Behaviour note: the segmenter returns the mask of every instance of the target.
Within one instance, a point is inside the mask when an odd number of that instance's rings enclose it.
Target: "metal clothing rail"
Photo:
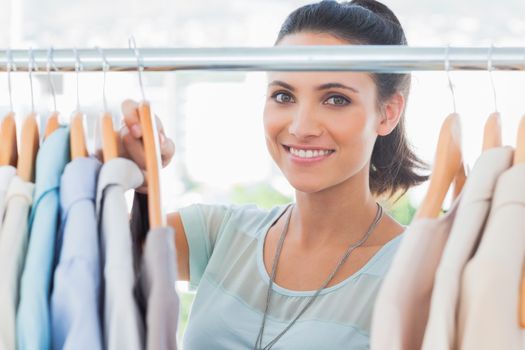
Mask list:
[[[99,49],[95,48],[91,49],[17,50],[0,50],[0,71],[7,71],[10,62],[17,71],[28,71],[30,63],[35,71],[45,71],[50,68],[62,72],[74,71],[79,62],[82,71],[102,71],[104,55],[109,71],[133,71],[138,69],[138,61],[145,71],[212,70],[243,71],[361,71],[391,73],[400,73],[414,71],[471,70],[525,70],[525,47],[419,47],[397,46],[343,45],[336,46],[298,46],[254,48],[177,48]]]

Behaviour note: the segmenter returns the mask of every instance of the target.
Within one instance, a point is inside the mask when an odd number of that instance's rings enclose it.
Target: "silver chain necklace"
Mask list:
[[[299,318],[309,307],[321,292],[330,282],[353,251],[355,249],[363,244],[369,237],[383,216],[383,208],[377,203],[378,209],[375,218],[367,231],[360,240],[350,245],[332,273],[328,277],[322,285],[308,301],[304,307],[282,332],[279,334],[264,347],[262,345],[264,329],[272,294],[272,289],[275,279],[278,262],[280,257],[284,241],[289,225],[293,208],[293,204],[289,206],[290,210],[278,244],[277,250],[272,265],[272,274],[270,278],[267,295],[265,309],[260,330],[253,349],[256,350],[269,350],[295,323]]]

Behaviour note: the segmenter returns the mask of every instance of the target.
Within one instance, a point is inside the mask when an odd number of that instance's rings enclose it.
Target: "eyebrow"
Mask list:
[[[360,92],[356,89],[352,87],[340,83],[334,82],[329,83],[323,84],[317,87],[316,90],[324,90],[334,88],[340,88],[349,90],[355,93],[359,93]],[[289,84],[279,80],[274,80],[267,86],[280,86],[285,88],[293,92],[293,91],[297,90],[294,87]]]

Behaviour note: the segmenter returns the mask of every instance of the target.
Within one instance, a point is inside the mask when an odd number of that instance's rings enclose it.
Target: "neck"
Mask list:
[[[372,223],[377,212],[376,202],[369,190],[368,171],[363,171],[340,184],[316,193],[307,193],[296,191],[296,205],[293,211],[288,235],[290,239],[306,249],[335,244],[347,244],[358,241],[365,233]]]

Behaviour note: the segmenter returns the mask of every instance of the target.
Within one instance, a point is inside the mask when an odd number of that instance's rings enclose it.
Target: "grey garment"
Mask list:
[[[458,207],[457,213],[435,277],[431,303],[430,314],[425,334],[423,346],[423,350],[444,350],[453,348],[456,329],[456,318],[459,299],[461,279],[464,267],[475,251],[482,233],[491,205],[493,195],[497,180],[501,174],[512,165],[513,148],[509,147],[500,147],[485,151],[478,159],[471,172],[463,189],[462,200]]]
[[[150,230],[146,236],[137,277],[137,297],[146,321],[146,350],[177,350],[176,336],[179,311],[179,299],[175,289],[175,283],[177,278],[176,259],[174,244],[174,232],[169,226]]]
[[[116,158],[104,164],[99,175],[97,194],[97,207],[103,275],[103,316],[104,344],[106,349],[111,350],[123,349],[130,350],[139,350],[144,348],[144,323],[138,309],[134,294],[135,277],[133,261],[132,240],[129,224],[128,210],[124,191],[140,186],[143,182],[143,177],[142,173],[136,164],[129,160],[121,158]]]
[[[486,349],[503,349],[508,350],[525,348],[525,330],[519,327],[518,315],[520,296],[520,287],[525,250],[525,164],[516,164],[502,174],[499,178],[494,192],[491,209],[481,241],[475,255],[467,264],[462,277],[460,306],[458,315],[457,348],[481,350]]]

